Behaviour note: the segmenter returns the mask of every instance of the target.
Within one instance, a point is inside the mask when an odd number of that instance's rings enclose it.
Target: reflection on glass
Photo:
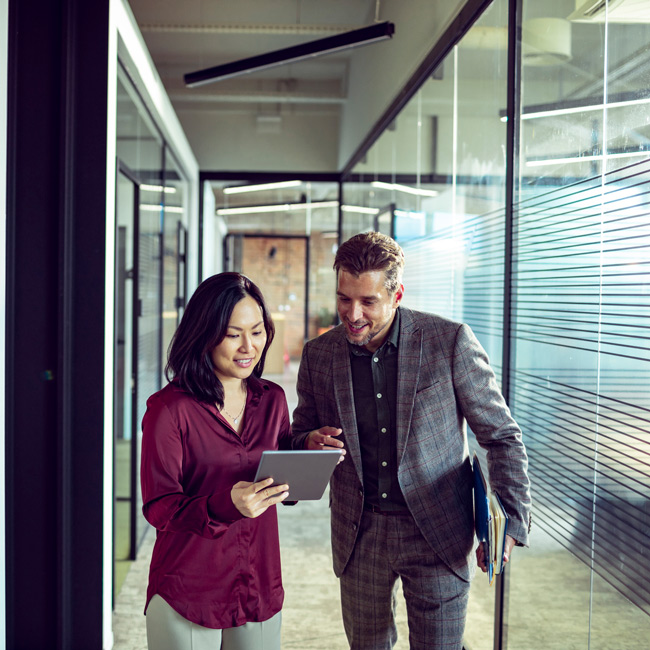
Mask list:
[[[377,208],[388,205],[392,207],[394,235],[405,251],[406,259],[404,278],[406,306],[443,315],[469,324],[487,351],[497,375],[501,375],[505,220],[505,161],[506,125],[499,117],[506,104],[507,72],[507,53],[504,46],[507,27],[507,1],[501,0],[491,5],[406,106],[392,125],[377,141],[344,185],[345,201]],[[472,585],[465,641],[474,650],[487,650],[493,648],[494,591],[480,575]],[[344,236],[372,227],[369,222],[361,226],[344,214]]]
[[[161,387],[162,367],[162,295],[161,272],[163,205],[169,195],[163,182],[163,143],[160,134],[151,120],[140,98],[125,75],[120,71],[118,81],[117,156],[121,164],[136,184],[139,207],[135,216],[132,244],[134,248],[134,272],[137,283],[138,294],[137,337],[133,342],[137,368],[134,385],[135,395],[135,420],[138,424],[135,430],[136,439],[130,461],[134,472],[139,467],[140,431],[139,425],[145,412],[147,398]],[[136,547],[149,527],[141,512],[140,482],[136,480],[131,498],[135,514],[134,538]]]
[[[166,149],[164,174],[165,180],[162,198],[164,202],[163,241],[163,284],[162,325],[163,329],[161,354],[163,359],[167,358],[167,353],[171,339],[180,320],[185,297],[185,258],[181,251],[184,245],[185,199],[187,184],[168,149]]]
[[[335,278],[332,268],[337,243],[339,206],[338,184],[299,181],[256,185],[253,191],[245,191],[250,182],[212,182],[218,223],[222,226],[221,232],[227,231],[225,269],[252,273],[251,278],[259,284],[266,296],[266,284],[273,309],[285,332],[287,359],[298,361],[305,338],[305,319],[308,339],[335,324]],[[265,242],[258,254],[245,252],[242,246],[251,247],[255,239]],[[368,218],[368,214],[357,212],[354,205],[342,207],[346,213],[363,220]],[[278,242],[278,236],[283,236],[288,241]],[[303,289],[308,276],[308,293]],[[308,250],[304,246],[303,241],[308,241]],[[279,356],[285,358],[284,349]],[[274,365],[267,362],[268,369]]]
[[[133,249],[134,231],[135,184],[122,174],[118,174],[116,198],[116,249],[115,272],[115,334],[114,349],[115,353],[114,404],[114,495],[114,599],[118,595],[130,565],[135,556],[135,535],[134,526],[136,505],[133,492],[133,467],[134,450],[132,377],[133,373],[133,285],[132,274],[134,263]]]
[[[535,534],[530,552],[519,554],[511,572],[508,647],[519,648],[529,643],[529,629],[542,623],[547,633],[542,647],[643,648],[650,634],[650,589],[642,577],[650,572],[650,433],[648,423],[650,384],[648,273],[650,266],[647,189],[650,185],[648,74],[650,60],[645,43],[650,35],[650,17],[644,4],[606,2],[592,17],[579,13],[574,2],[538,3],[527,0],[524,4],[522,50],[526,52],[540,17],[559,19],[569,25],[564,37],[569,57],[554,64],[528,65],[524,59],[521,84],[521,132],[513,249],[515,264],[513,279],[514,368],[512,378],[514,414],[525,431],[533,492]]]

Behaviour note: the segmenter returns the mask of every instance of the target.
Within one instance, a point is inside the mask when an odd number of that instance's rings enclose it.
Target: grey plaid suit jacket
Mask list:
[[[530,520],[530,499],[526,454],[519,427],[513,419],[501,393],[485,352],[468,326],[437,316],[399,307],[401,316],[398,352],[397,423],[398,479],[406,502],[423,535],[434,551],[459,577],[469,580],[475,568],[472,478],[466,435],[466,421],[470,426],[480,445],[487,449],[488,469],[491,486],[499,495],[510,517],[508,533],[519,543],[527,546]],[[339,326],[307,343],[304,348],[297,383],[299,401],[293,415],[293,447],[302,447],[309,432],[323,426],[341,427],[347,458],[337,466],[330,483],[330,496],[333,560],[336,575],[341,576],[353,551],[362,514],[364,501],[361,460],[356,421],[349,354],[343,326]]]

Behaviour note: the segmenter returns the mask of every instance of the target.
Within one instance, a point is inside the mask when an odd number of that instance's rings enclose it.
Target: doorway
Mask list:
[[[137,239],[139,199],[139,188],[135,179],[123,168],[118,168],[116,194],[116,227],[114,359],[114,432],[113,449],[114,509],[113,542],[113,600],[117,596],[136,552],[136,511],[138,442],[137,429],[137,333],[138,323],[136,306],[138,293],[137,250],[135,243]]]
[[[245,275],[258,285],[264,296],[276,327],[276,336],[267,356],[265,374],[281,374],[286,364],[300,359],[304,342],[308,339],[309,327],[309,237],[303,235],[248,234],[230,234],[225,237],[224,248],[225,270],[236,271]]]

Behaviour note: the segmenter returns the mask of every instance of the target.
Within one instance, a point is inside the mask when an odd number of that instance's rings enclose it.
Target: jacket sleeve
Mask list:
[[[461,326],[457,333],[453,358],[453,370],[454,386],[462,412],[481,447],[487,449],[488,471],[490,486],[499,495],[509,516],[508,532],[520,545],[528,545],[531,515],[530,485],[527,471],[528,461],[521,430],[513,418],[498,385],[486,353],[467,324]]]
[[[312,431],[320,427],[318,419],[316,406],[314,398],[309,363],[309,342],[304,346],[298,373],[297,384],[296,388],[298,396],[298,404],[293,413],[292,423],[291,427],[292,433],[292,448],[296,449],[300,449],[304,448],[308,434]]]
[[[225,533],[231,523],[244,517],[232,503],[229,486],[210,495],[187,495],[183,488],[183,449],[181,428],[164,402],[159,398],[151,398],[143,420],[143,430],[141,464],[141,482],[143,502],[143,513],[148,522],[159,531],[192,533],[205,538],[216,538]]]

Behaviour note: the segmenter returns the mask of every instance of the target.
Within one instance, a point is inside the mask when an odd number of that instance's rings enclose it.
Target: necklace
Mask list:
[[[222,411],[231,418],[235,425],[238,425],[239,421],[239,419],[241,416],[244,410],[246,402],[245,403],[245,399],[241,409],[239,413],[236,417],[233,417],[225,408],[222,408]]]
[[[236,417],[231,415],[225,408],[225,400],[224,405],[221,410],[232,420],[235,425],[239,425],[239,420],[245,408],[246,402],[246,397],[247,385],[245,381],[242,384],[242,390],[244,394],[244,401],[240,411]]]

